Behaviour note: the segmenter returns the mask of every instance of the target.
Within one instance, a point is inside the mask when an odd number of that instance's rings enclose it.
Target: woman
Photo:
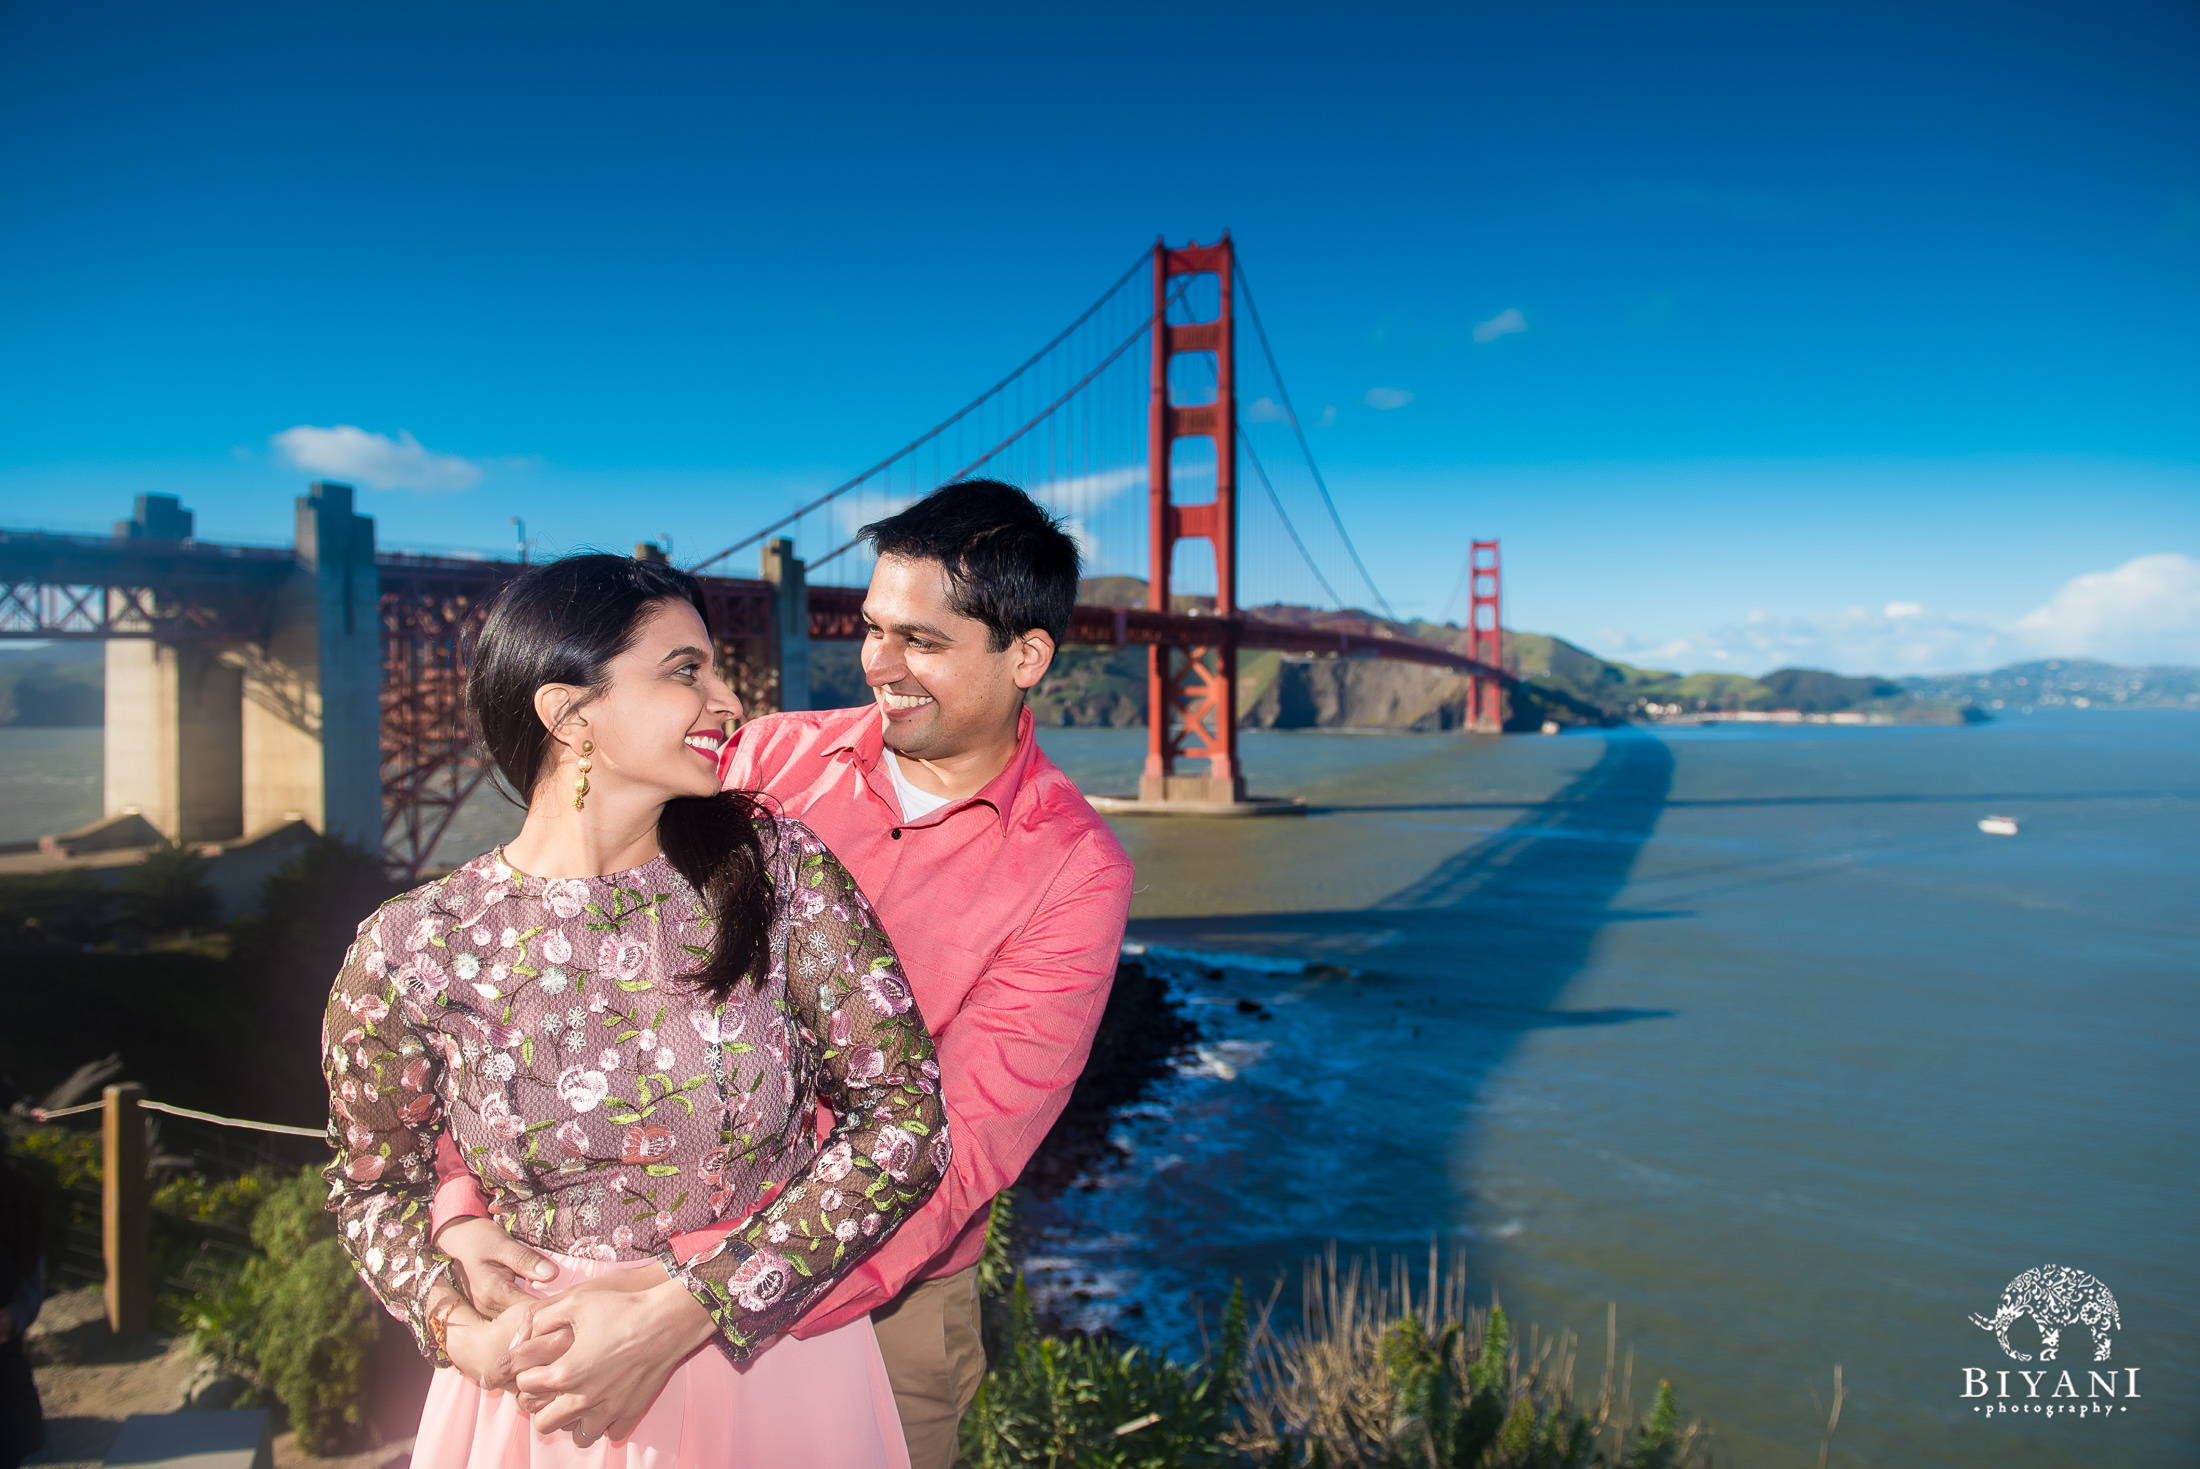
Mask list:
[[[466,693],[489,755],[529,807],[518,838],[389,903],[363,925],[330,997],[323,1052],[339,1155],[328,1173],[343,1238],[369,1287],[438,1365],[412,1463],[425,1469],[581,1463],[640,1466],[907,1465],[890,1393],[868,1320],[804,1341],[779,1335],[930,1194],[950,1158],[930,1039],[873,913],[844,869],[809,831],[717,786],[718,756],[740,705],[715,671],[695,579],[662,565],[589,554],[527,570],[498,596],[476,647]],[[446,1131],[509,1230],[558,1266],[547,1306],[520,1305],[494,1321],[475,1311],[427,1235],[436,1141]],[[546,1334],[569,1337],[529,1420],[511,1391],[510,1347]],[[821,1100],[836,1120],[821,1144],[814,1116]]]

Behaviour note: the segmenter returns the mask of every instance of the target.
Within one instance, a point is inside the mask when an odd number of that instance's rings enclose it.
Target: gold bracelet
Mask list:
[[[428,1332],[439,1353],[448,1360],[449,1356],[447,1337],[450,1317],[459,1306],[466,1304],[463,1296],[454,1294],[453,1298],[428,1316],[427,1321]]]

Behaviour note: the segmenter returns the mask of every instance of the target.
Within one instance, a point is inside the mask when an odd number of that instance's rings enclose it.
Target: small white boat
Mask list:
[[[1979,830],[1989,835],[2006,836],[2014,836],[2018,834],[2019,828],[2016,818],[2007,816],[1990,815],[1977,822]]]

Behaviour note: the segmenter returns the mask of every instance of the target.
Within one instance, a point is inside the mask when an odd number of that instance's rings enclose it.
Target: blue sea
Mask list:
[[[1132,933],[1174,977],[1208,1034],[1199,1054],[1117,1133],[1128,1159],[1040,1213],[1035,1278],[1066,1313],[1182,1353],[1240,1278],[1260,1300],[1326,1246],[1424,1259],[1432,1235],[1520,1322],[1581,1335],[1581,1388],[1597,1389],[1608,1302],[1633,1350],[1636,1403],[1662,1378],[1713,1428],[1721,1465],[1813,1465],[1836,1363],[1848,1389],[1832,1463],[2163,1466],[2200,1461],[2200,714],[2072,711],[2013,716],[1983,727],[1621,729],[1549,738],[1248,733],[1244,753],[1255,791],[1305,797],[1312,815],[1245,821],[1115,820],[1139,867]],[[1977,1325],[2016,1275],[2045,1263],[2085,1270],[2113,1292],[2122,1316],[2105,1365],[2077,1327],[2030,1402],[2019,1364]],[[1048,730],[1044,745],[1090,792],[1131,787],[1143,731]],[[2084,1394],[2090,1368],[2138,1387],[2095,1413],[1988,1412],[2051,1404],[2064,1367]],[[2016,817],[2017,837],[1982,834],[1986,815]],[[2011,1345],[2035,1352],[2038,1334],[2020,1322]]]

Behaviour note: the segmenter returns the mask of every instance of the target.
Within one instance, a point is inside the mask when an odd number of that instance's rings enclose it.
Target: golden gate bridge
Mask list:
[[[1158,809],[1227,809],[1247,801],[1238,745],[1238,653],[1246,649],[1406,660],[1466,674],[1465,728],[1492,733],[1503,724],[1505,683],[1496,541],[1472,541],[1466,561],[1468,626],[1442,643],[1401,633],[1392,614],[1339,517],[1286,386],[1231,238],[1209,245],[1153,246],[1060,333],[969,404],[869,468],[690,567],[701,577],[722,666],[751,711],[807,707],[808,642],[861,638],[860,606],[871,563],[858,529],[952,480],[984,475],[1020,484],[1062,518],[1081,544],[1095,601],[1075,611],[1071,643],[1148,649],[1148,746],[1138,797]],[[353,513],[349,487],[320,483],[300,502],[292,551],[198,543],[175,500],[149,495],[111,539],[0,530],[0,637],[108,641],[108,814],[130,809],[171,840],[221,841],[288,818],[380,848],[396,872],[417,878],[456,814],[490,774],[464,719],[462,693],[471,631],[521,562],[374,551],[372,521]],[[756,547],[761,577],[724,575],[733,557]],[[1239,322],[1250,324],[1257,353],[1239,353]],[[118,708],[119,681],[141,702]]]

